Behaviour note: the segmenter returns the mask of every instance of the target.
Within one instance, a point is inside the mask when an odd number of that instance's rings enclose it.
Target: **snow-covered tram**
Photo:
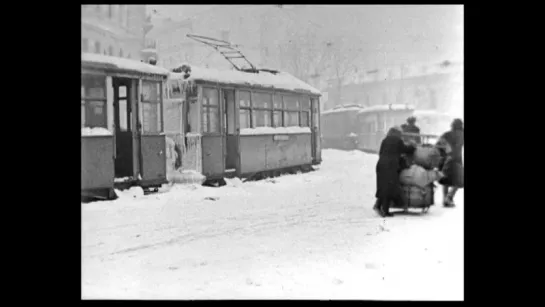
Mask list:
[[[409,116],[413,115],[414,111],[414,107],[409,105],[401,104],[391,104],[389,105],[378,105],[365,108],[359,111],[356,122],[359,129],[357,136],[358,149],[369,152],[376,153],[379,151],[381,143],[389,129],[393,126],[403,124]]]
[[[340,105],[334,108],[321,113],[322,134],[323,148],[329,148],[350,150],[357,148],[356,136],[359,129],[357,125],[357,116],[359,111],[364,108],[360,105],[354,104],[356,105]]]
[[[166,132],[173,146],[177,151],[176,160],[169,164],[177,173],[192,172],[200,173],[209,181],[220,180],[227,177],[237,177],[246,178],[265,173],[270,174],[289,170],[309,168],[314,164],[321,163],[319,104],[320,92],[302,81],[286,73],[269,70],[260,70],[252,72],[232,70],[220,70],[184,65],[170,73],[167,89],[168,102],[165,106],[165,120]]]
[[[147,189],[159,187],[166,182],[165,150],[165,137],[163,133],[163,84],[168,76],[168,70],[137,61],[109,56],[83,53],[81,63],[81,194],[97,198],[115,198],[114,188],[122,189],[137,185]]]

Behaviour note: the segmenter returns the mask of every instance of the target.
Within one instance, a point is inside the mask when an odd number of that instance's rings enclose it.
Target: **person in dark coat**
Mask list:
[[[389,211],[391,201],[398,206],[402,206],[401,189],[399,178],[400,170],[401,154],[412,154],[415,149],[414,141],[411,141],[412,144],[406,145],[402,139],[402,134],[401,129],[397,127],[393,127],[389,131],[387,135],[381,144],[379,152],[379,159],[376,166],[377,185],[376,196],[377,200],[374,208],[382,217],[389,217],[393,216]]]
[[[444,158],[441,166],[440,167],[445,176],[438,182],[443,185],[443,203],[445,207],[455,207],[453,200],[458,189],[464,187],[464,180],[462,154],[462,149],[464,145],[464,134],[463,121],[460,119],[455,119],[451,125],[451,130],[443,134],[438,141],[437,146],[440,150]]]
[[[407,120],[407,122],[401,126],[403,132],[406,133],[411,133],[420,134],[420,129],[416,124],[416,119],[414,116],[410,116]],[[421,137],[419,136],[410,136],[403,139],[407,140],[414,139],[417,144],[421,144]]]

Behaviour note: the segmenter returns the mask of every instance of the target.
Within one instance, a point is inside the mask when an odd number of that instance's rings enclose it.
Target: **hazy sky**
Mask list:
[[[463,6],[445,5],[308,5],[307,9],[308,15],[313,21],[322,25],[324,30],[324,35],[343,36],[357,43],[366,53],[365,57],[369,67],[374,66],[379,67],[397,65],[408,63],[423,63],[436,62],[444,60],[463,60]],[[148,11],[157,10],[157,16],[180,19],[198,16],[206,17],[206,10],[216,9],[219,5],[148,5]],[[290,10],[289,7],[282,10]],[[283,13],[278,9],[279,14]]]

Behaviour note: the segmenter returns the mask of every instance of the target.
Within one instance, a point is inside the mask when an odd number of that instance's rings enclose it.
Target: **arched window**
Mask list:
[[[95,53],[100,54],[101,52],[101,45],[99,41],[96,41],[95,44]]]

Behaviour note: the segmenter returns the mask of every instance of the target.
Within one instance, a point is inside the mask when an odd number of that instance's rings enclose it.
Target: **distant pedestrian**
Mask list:
[[[402,134],[400,127],[392,127],[389,131],[385,139],[382,141],[379,152],[379,159],[376,166],[377,185],[376,196],[377,200],[373,209],[377,211],[382,217],[389,217],[393,216],[389,211],[391,201],[398,206],[402,206],[401,188],[399,178],[401,167],[400,163],[402,154],[412,154],[415,149],[414,140],[411,145],[406,145],[401,138]]]

